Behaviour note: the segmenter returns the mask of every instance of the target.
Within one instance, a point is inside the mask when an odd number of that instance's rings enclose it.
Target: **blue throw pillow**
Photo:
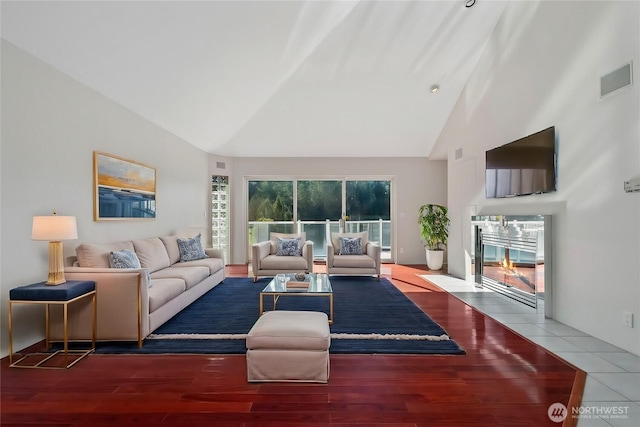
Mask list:
[[[189,238],[185,239],[178,238],[177,241],[180,253],[180,262],[184,262],[208,258],[201,243],[201,234],[199,234],[193,238]]]
[[[110,252],[110,266],[113,268],[141,268],[141,265],[139,259],[134,251],[125,249],[120,251],[114,251]]]
[[[139,259],[134,251],[126,249],[119,251],[114,251],[110,252],[110,264],[111,268],[128,269],[138,269],[142,268]],[[148,287],[152,287],[151,279],[150,275],[147,269],[145,269]]]
[[[302,256],[302,241],[300,237],[297,238],[278,238],[276,256]]]
[[[362,241],[360,237],[355,238],[345,237],[340,237],[340,250],[339,255],[362,255]]]

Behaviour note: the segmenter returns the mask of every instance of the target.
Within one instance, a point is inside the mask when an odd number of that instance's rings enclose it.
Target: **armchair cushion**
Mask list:
[[[300,256],[302,253],[302,241],[300,237],[286,239],[288,238],[278,238],[276,256]]]
[[[298,256],[285,256],[269,255],[261,261],[260,265],[262,270],[280,270],[284,272],[292,270],[299,272],[304,272],[309,270],[308,262],[305,258]]]
[[[306,241],[306,233],[292,234],[279,233],[271,232],[270,235],[270,239],[271,245],[270,254],[274,255],[277,253],[278,241],[279,238],[289,239],[296,238],[300,238],[302,243]]]
[[[362,255],[362,241],[361,237],[340,237],[340,248],[339,255]]]
[[[339,255],[341,246],[340,245],[340,237],[356,238],[361,237],[361,242],[362,254],[367,254],[366,249],[368,241],[367,234],[368,236],[368,232],[364,232],[354,233],[332,233],[331,238],[331,243],[333,247],[335,255]]]
[[[338,255],[334,257],[333,263],[333,267],[338,268],[350,268],[357,269],[370,268],[368,269],[376,268],[376,260],[367,255]]]

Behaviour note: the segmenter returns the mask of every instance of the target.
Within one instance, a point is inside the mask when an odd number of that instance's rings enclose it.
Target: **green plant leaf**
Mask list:
[[[421,238],[426,247],[431,250],[437,250],[441,249],[441,245],[446,245],[448,238],[448,229],[450,222],[447,208],[441,205],[425,204],[419,208],[418,224],[421,226]]]

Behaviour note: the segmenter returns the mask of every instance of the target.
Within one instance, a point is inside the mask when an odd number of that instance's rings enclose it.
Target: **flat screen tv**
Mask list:
[[[487,198],[499,198],[551,192],[556,190],[556,161],[555,138],[555,127],[550,127],[539,132],[487,151],[486,156],[485,186]]]

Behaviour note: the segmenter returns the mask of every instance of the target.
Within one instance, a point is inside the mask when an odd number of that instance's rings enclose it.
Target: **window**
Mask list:
[[[381,219],[386,220],[390,220],[391,197],[390,186],[390,181],[346,181],[346,212],[349,216],[349,220],[376,220]]]
[[[254,243],[269,240],[270,232],[290,233],[294,233],[293,208],[293,181],[248,181],[248,238],[249,248]]]
[[[346,231],[353,232],[368,231],[369,240],[379,242],[382,248],[383,258],[390,258],[391,240],[391,181],[362,180],[364,181],[346,181],[346,213],[348,217],[346,224]]]
[[[335,180],[298,180],[296,197],[297,203],[297,220],[300,221],[301,231],[305,231],[307,239],[314,242],[314,258],[323,258],[326,256],[327,234],[327,220],[335,222],[339,220],[343,211],[342,202],[342,192],[343,182]]]
[[[211,217],[211,236],[212,248],[221,249],[225,260],[230,260],[230,249],[229,238],[230,234],[229,213],[229,185],[227,176],[218,176],[214,175],[212,178],[212,185],[211,190],[212,194]]]
[[[391,180],[352,180],[346,179],[337,179],[248,180],[248,213],[248,256],[251,256],[250,245],[259,242],[269,240],[271,232],[294,233],[305,232],[307,239],[314,242],[314,258],[325,258],[327,242],[331,234],[339,231],[340,219],[343,215],[347,216],[345,231],[350,232],[368,231],[368,240],[380,242],[383,259],[391,259]]]

